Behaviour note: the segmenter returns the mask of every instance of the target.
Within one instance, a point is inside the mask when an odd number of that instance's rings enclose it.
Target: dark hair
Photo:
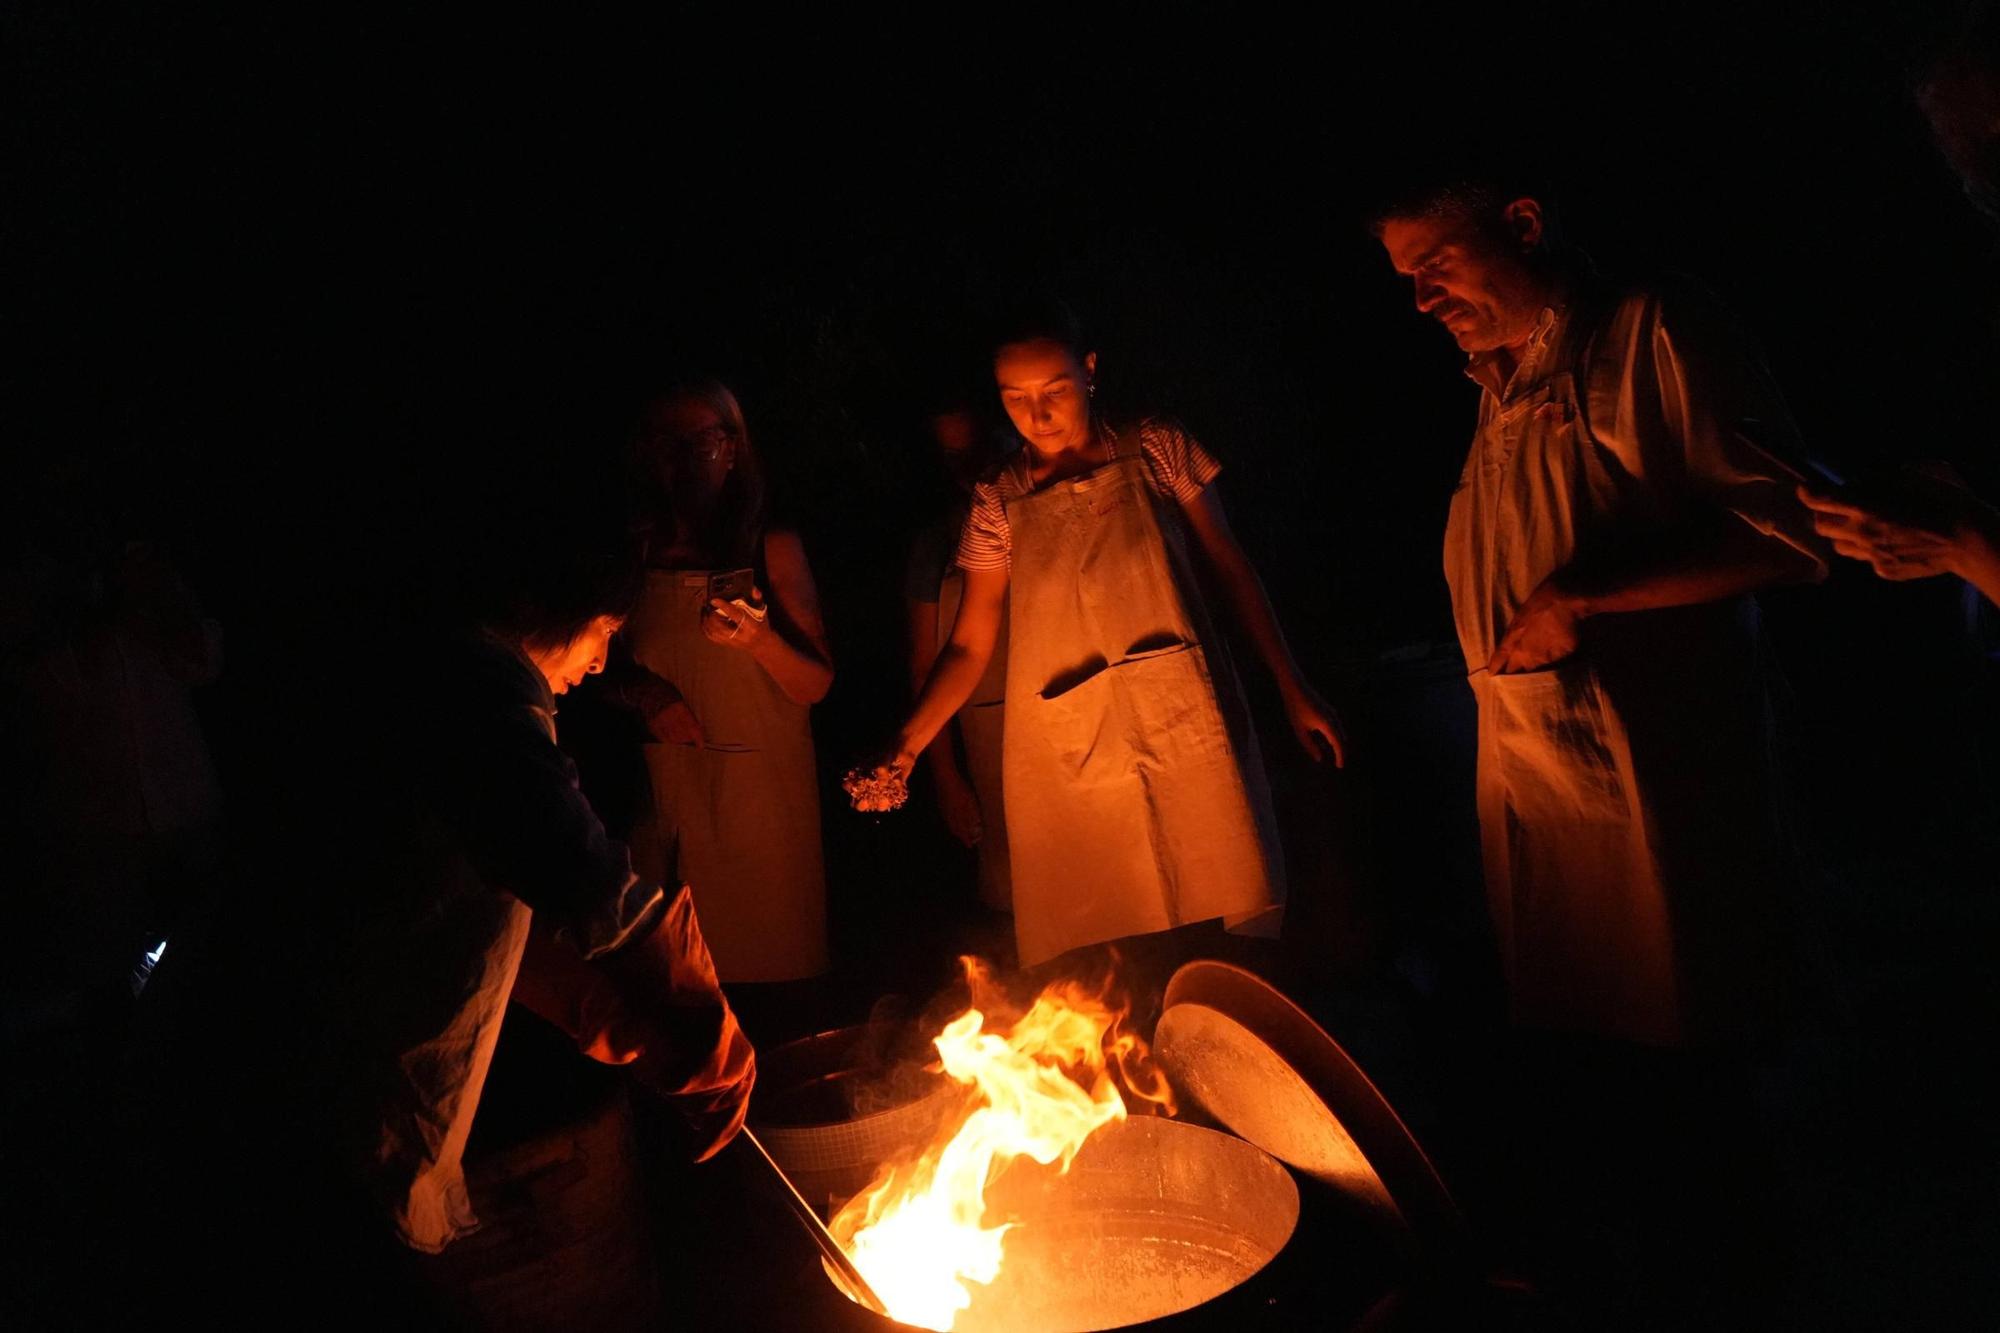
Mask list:
[[[1447,168],[1407,178],[1382,191],[1367,217],[1371,234],[1379,239],[1390,221],[1463,217],[1496,230],[1504,227],[1503,214],[1508,205],[1520,199],[1534,199],[1542,208],[1544,237],[1541,248],[1550,254],[1565,249],[1555,189],[1545,175],[1531,168]]]
[[[2000,217],[2000,8],[1984,3],[1971,6],[1949,36],[1921,52],[1912,80],[1912,93],[1932,126],[1934,138],[1976,205]]]
[[[643,584],[645,566],[643,537],[628,524],[606,521],[594,531],[544,531],[516,552],[506,571],[496,571],[496,591],[488,597],[487,629],[534,651],[566,647],[602,616],[627,617],[637,600]]]
[[[996,354],[1001,348],[1034,341],[1052,341],[1066,348],[1080,361],[1091,349],[1086,340],[1083,325],[1074,309],[1053,292],[1039,291],[1010,301],[998,308],[989,323],[988,351]]]
[[[692,378],[675,382],[650,397],[633,440],[632,458],[641,492],[650,502],[646,507],[654,524],[673,521],[672,498],[661,483],[656,451],[667,444],[653,423],[658,414],[673,403],[693,401],[713,408],[736,443],[735,462],[714,508],[694,537],[707,557],[723,565],[761,567],[762,542],[768,521],[766,482],[759,454],[752,443],[740,402],[727,386],[714,378]],[[673,534],[655,529],[654,545],[665,545]]]

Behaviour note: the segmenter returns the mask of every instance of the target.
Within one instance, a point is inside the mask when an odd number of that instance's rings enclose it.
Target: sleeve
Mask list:
[[[1813,558],[1824,570],[1828,553],[1795,493],[1804,461],[1804,447],[1783,397],[1749,340],[1713,299],[1695,290],[1652,296],[1633,330],[1621,397],[1632,405],[1622,409],[1630,416],[1658,415],[1662,444],[1677,451],[1679,468],[1692,494],[1742,518],[1756,530]]]
[[[1006,569],[1011,565],[1011,537],[1004,506],[996,483],[982,482],[975,487],[972,504],[959,540],[956,562],[961,568],[971,571]]]
[[[1191,504],[1220,473],[1221,467],[1202,445],[1176,421],[1154,417],[1142,423],[1139,431],[1141,448],[1158,490],[1183,505]]]
[[[665,901],[659,886],[641,881],[632,869],[627,848],[610,837],[580,789],[573,764],[556,745],[548,713],[541,704],[522,701],[477,727],[455,767],[458,791],[444,795],[462,844],[483,878],[510,891],[551,923],[557,935],[589,959],[613,950],[650,923]]]

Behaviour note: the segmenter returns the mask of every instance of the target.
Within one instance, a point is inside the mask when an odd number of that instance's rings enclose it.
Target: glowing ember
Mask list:
[[[908,790],[906,778],[892,773],[882,776],[856,769],[848,772],[842,779],[843,790],[849,795],[852,808],[862,812],[885,812],[900,809],[908,800]]]
[[[973,1299],[969,1283],[990,1284],[1002,1268],[1004,1239],[1013,1223],[985,1224],[985,1189],[1018,1156],[1066,1170],[1090,1134],[1128,1114],[1113,1069],[1136,1094],[1172,1113],[1171,1095],[1157,1073],[1141,1072],[1146,1053],[1142,1042],[1117,1028],[1126,1011],[1074,983],[1057,983],[1044,990],[1027,1012],[999,1031],[1005,1005],[975,960],[966,959],[975,1005],[946,1026],[934,1042],[947,1075],[976,1090],[971,1110],[947,1140],[892,1168],[837,1215],[830,1229],[897,1321],[945,1331]]]

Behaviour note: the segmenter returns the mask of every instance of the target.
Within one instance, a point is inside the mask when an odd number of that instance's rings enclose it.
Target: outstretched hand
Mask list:
[[[842,788],[849,796],[854,810],[865,812],[884,812],[901,808],[908,798],[908,779],[915,766],[917,754],[906,749],[900,749],[867,767],[850,770],[842,779]]]
[[[1814,527],[1840,555],[1866,562],[1885,580],[1906,581],[1959,571],[1963,551],[1981,503],[1959,484],[1932,476],[1912,479],[1906,494],[1888,502],[1862,501],[1845,494],[1838,497],[1802,486],[1797,489],[1800,500],[1814,513]]]

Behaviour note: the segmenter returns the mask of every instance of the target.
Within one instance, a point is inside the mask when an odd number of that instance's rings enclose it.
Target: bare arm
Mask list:
[[[1902,505],[1899,513],[1887,506],[1800,489],[1800,497],[1815,513],[1815,527],[1842,556],[1867,561],[1881,578],[1902,581],[1952,573],[1974,585],[1993,604],[2000,607],[2000,510],[1986,504],[1961,485],[1919,478],[1914,484],[1923,503]]]
[[[920,695],[939,655],[937,640],[940,603],[906,598],[906,617],[909,636],[909,664],[913,697]],[[927,760],[934,778],[942,784],[967,782],[951,745],[934,745],[928,748]]]
[[[1669,536],[1641,556],[1605,565],[1574,565],[1549,577],[1517,612],[1487,666],[1496,675],[1541,669],[1573,654],[1579,645],[1581,623],[1594,616],[1678,607],[1721,600],[1768,587],[1820,580],[1826,569],[1815,557],[1782,540],[1762,533],[1731,514],[1718,514]]]
[[[1231,612],[1277,684],[1288,715],[1303,747],[1316,759],[1322,757],[1322,744],[1338,764],[1344,762],[1345,734],[1337,715],[1305,680],[1296,663],[1261,580],[1236,539],[1214,483],[1182,505],[1188,524]]]
[[[1820,563],[1794,546],[1764,535],[1730,516],[1713,525],[1699,524],[1663,546],[1649,560],[1634,566],[1599,573],[1586,569],[1571,575],[1579,608],[1585,616],[1668,608],[1721,600],[1768,587],[1820,580],[1826,572]]]
[[[1592,400],[1592,417],[1610,438],[1669,486],[1680,486],[1687,516],[1680,526],[1609,557],[1603,555],[1552,573],[1522,606],[1487,664],[1496,673],[1538,670],[1571,655],[1580,644],[1579,627],[1589,617],[1706,603],[1777,585],[1818,580],[1825,572],[1824,546],[1794,494],[1803,450],[1781,394],[1739,329],[1702,293],[1682,290],[1653,299],[1639,309],[1630,327],[1610,344],[1622,355],[1601,365],[1616,368],[1616,392]]]
[[[938,602],[905,597],[906,629],[909,637],[907,657],[913,698],[920,693],[938,655],[937,634],[940,607]]]
[[[916,758],[966,703],[982,676],[995,646],[1009,580],[1007,569],[994,570],[966,571],[964,592],[950,638],[936,656],[908,718],[896,736],[896,752],[888,762],[906,775]]]
[[[960,762],[956,747],[948,739],[928,747],[926,755],[940,814],[952,835],[967,846],[976,846],[983,838],[983,824],[977,796]],[[912,693],[920,693],[938,656],[937,635],[941,604],[908,598],[906,602]]]
[[[810,706],[824,698],[835,675],[813,578],[798,535],[774,530],[764,538],[770,617],[763,623],[743,617],[732,608],[714,603],[706,614],[727,628],[710,636],[746,650],[794,703]]]

